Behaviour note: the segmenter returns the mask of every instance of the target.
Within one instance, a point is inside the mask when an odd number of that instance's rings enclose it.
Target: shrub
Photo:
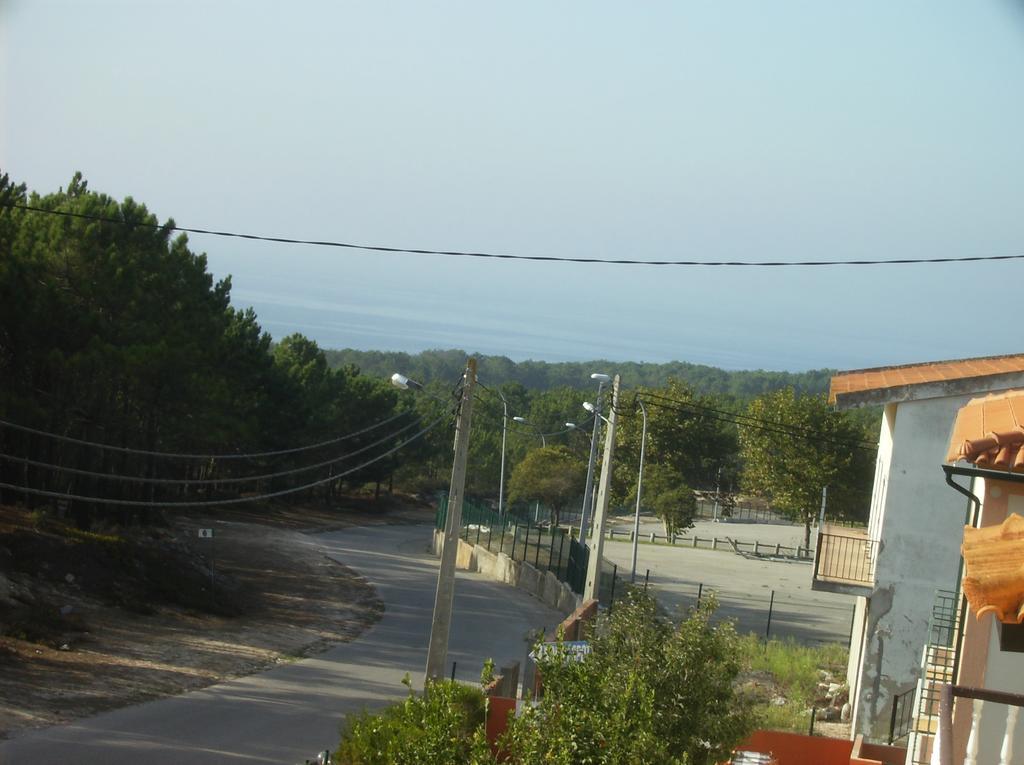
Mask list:
[[[527,765],[542,762],[570,765],[576,763],[642,763],[649,765],[684,763],[703,765],[727,760],[734,746],[752,729],[754,718],[748,701],[734,689],[740,670],[740,639],[730,624],[711,625],[710,619],[716,605],[710,597],[677,628],[658,614],[654,599],[636,591],[597,624],[590,654],[578,662],[566,660],[564,648],[552,651],[538,662],[545,690],[539,704],[514,720],[501,744],[512,762]]]
[[[377,713],[364,712],[350,719],[343,729],[341,742],[333,760],[341,765],[480,765],[494,762],[485,735],[485,699],[479,690],[449,681],[439,681],[431,684],[426,694],[418,695],[413,692],[407,675],[403,681],[410,690],[405,700]]]

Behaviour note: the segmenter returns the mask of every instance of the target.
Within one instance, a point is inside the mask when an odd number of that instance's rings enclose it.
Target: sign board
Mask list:
[[[214,535],[214,530],[211,528],[200,528],[198,531],[198,538],[212,539]]]
[[[582,661],[592,650],[590,643],[587,641],[566,641],[561,644],[568,661]],[[554,642],[545,642],[529,653],[529,658],[535,661],[546,658],[557,652],[558,643]]]

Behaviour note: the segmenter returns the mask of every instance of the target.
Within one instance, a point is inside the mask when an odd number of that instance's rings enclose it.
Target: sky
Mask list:
[[[601,258],[770,261],[945,257],[1024,254],[1024,0],[932,0],[647,2],[347,2],[0,0],[0,167],[35,192],[54,192],[80,170],[93,190],[135,199],[182,226],[413,248]],[[232,278],[234,305],[255,307],[263,327],[277,338],[300,331],[325,347],[415,351],[437,347],[545,360],[689,361],[736,369],[855,368],[1018,352],[1014,306],[1024,262],[810,268],[732,268],[555,264],[317,248],[192,236],[191,246],[207,254],[211,273]]]

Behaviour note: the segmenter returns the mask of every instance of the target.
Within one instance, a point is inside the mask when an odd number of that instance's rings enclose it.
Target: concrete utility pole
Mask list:
[[[469,358],[467,364],[456,427],[453,468],[441,556],[426,667],[424,688],[432,681],[444,678],[453,605],[456,557],[463,504],[474,386],[476,382],[477,363],[475,358]]]
[[[612,401],[609,413],[604,451],[596,505],[594,509],[593,534],[594,541],[590,551],[586,581],[583,596],[584,600],[599,597],[601,564],[605,534],[604,529],[610,496],[610,488],[620,379],[616,374],[612,383]]]

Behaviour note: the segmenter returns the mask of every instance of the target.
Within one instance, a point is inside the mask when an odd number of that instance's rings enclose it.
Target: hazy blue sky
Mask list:
[[[54,191],[80,169],[95,190],[138,199],[180,225],[399,246],[586,257],[767,260],[999,255],[1024,252],[1024,10],[1013,0],[606,2],[194,2],[1,0],[3,67],[0,166],[35,191]],[[540,359],[686,360],[735,368],[847,368],[1022,351],[1015,329],[1024,262],[827,269],[728,269],[562,265],[336,251],[195,237],[192,246],[208,253],[212,272],[233,277],[235,304],[255,306],[264,327],[277,337],[300,330],[326,346],[414,350],[441,346]]]

